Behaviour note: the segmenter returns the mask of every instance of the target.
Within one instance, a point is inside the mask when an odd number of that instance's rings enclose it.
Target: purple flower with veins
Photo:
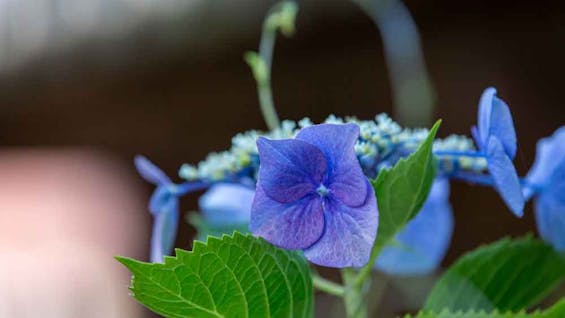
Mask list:
[[[520,181],[512,161],[515,157],[517,146],[517,140],[512,118],[510,111],[506,103],[497,97],[495,88],[490,87],[485,90],[482,95],[479,104],[478,127],[472,127],[472,133],[480,151],[486,155],[487,165],[489,172],[492,177],[495,187],[507,205],[515,215],[522,217],[525,201],[521,189]]]
[[[354,150],[354,145],[359,135],[359,127],[354,124],[321,124],[302,129],[294,139],[278,140],[271,140],[261,137],[257,142],[260,159],[260,164],[255,198],[252,206],[250,226],[250,231],[275,245],[287,249],[303,249],[306,259],[318,265],[341,268],[346,267],[361,267],[368,262],[378,227],[378,211],[374,190],[363,173]]]

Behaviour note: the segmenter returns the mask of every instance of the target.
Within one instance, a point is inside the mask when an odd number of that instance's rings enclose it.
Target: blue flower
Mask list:
[[[307,259],[316,264],[331,267],[360,267],[367,263],[376,236],[378,224],[378,212],[374,190],[363,173],[353,147],[359,135],[359,127],[354,124],[323,124],[308,127],[301,130],[294,139],[270,140],[263,137],[258,139],[257,143],[260,159],[260,163],[256,193],[251,212],[250,231],[275,245],[287,249],[302,249]]]
[[[443,178],[437,178],[434,183],[426,202],[416,217],[407,224],[403,231],[397,235],[395,244],[384,248],[375,264],[377,268],[388,274],[403,276],[422,275],[432,272],[439,266],[449,246],[453,230],[453,217],[451,207],[449,203],[449,182]]]
[[[202,240],[207,234],[211,235],[230,234],[236,229],[245,232],[247,230],[250,219],[251,208],[255,194],[255,190],[248,186],[231,183],[220,183],[213,186],[203,195],[199,198],[199,205],[203,218],[202,230],[208,233],[199,233]]]
[[[208,185],[202,182],[189,182],[181,184],[175,184],[156,166],[143,156],[135,156],[134,163],[140,175],[147,181],[157,186],[151,197],[149,204],[149,209],[151,213],[155,218],[153,226],[151,242],[151,262],[162,262],[164,255],[169,255],[172,251],[177,232],[179,215],[179,197],[190,192],[206,188]]]
[[[511,115],[508,107],[504,101],[496,97],[496,89],[492,88],[486,88],[481,97],[479,106],[478,123],[478,127],[472,127],[472,133],[480,151],[486,155],[488,171],[492,177],[495,187],[507,205],[514,214],[520,217],[523,215],[523,210],[525,202],[522,192],[519,179],[512,161],[516,153],[516,135]]]
[[[535,213],[538,229],[542,238],[552,244],[556,250],[565,251],[565,126],[558,129],[552,136],[540,140],[537,145],[537,152],[535,161],[525,180],[524,191],[524,195],[529,198],[535,195],[534,203]]]

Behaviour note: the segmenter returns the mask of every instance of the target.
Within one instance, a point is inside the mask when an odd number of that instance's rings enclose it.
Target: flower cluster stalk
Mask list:
[[[257,52],[249,52],[245,55],[245,59],[251,68],[257,84],[257,91],[262,114],[269,130],[274,130],[280,126],[280,121],[275,108],[272,94],[271,83],[271,71],[273,55],[277,31],[280,30],[283,35],[288,36],[292,35],[294,28],[294,20],[299,7],[292,1],[283,1],[272,7],[265,20],[263,25],[258,54]]]

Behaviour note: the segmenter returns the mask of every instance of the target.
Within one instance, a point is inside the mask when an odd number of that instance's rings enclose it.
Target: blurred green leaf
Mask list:
[[[537,311],[530,313],[521,312],[517,313],[508,312],[502,313],[498,311],[486,312],[481,310],[461,311],[452,311],[445,309],[438,313],[428,312],[422,312],[414,316],[410,315],[405,316],[405,318],[561,318],[565,317],[565,300],[562,299],[556,304],[550,308],[544,311]]]
[[[490,311],[496,309],[504,312],[509,311],[517,311],[526,309],[536,304],[558,286],[565,276],[565,258],[543,242],[528,236],[523,238],[513,240],[506,238],[491,244],[479,248],[464,255],[447,270],[433,288],[424,306],[424,310],[439,311],[444,309],[455,310],[483,310]]]

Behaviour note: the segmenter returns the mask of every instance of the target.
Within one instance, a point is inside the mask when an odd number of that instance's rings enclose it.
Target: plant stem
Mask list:
[[[343,297],[345,289],[342,285],[335,283],[320,276],[316,274],[313,274],[312,278],[314,287],[329,294],[334,295],[339,297]]]
[[[435,101],[435,95],[432,83],[425,64],[420,37],[415,21],[407,8],[401,0],[353,0],[369,15],[377,26],[381,36],[383,47],[394,99],[395,112],[400,121],[408,125],[427,125],[431,123]]]
[[[363,285],[356,284],[357,273],[351,268],[346,268],[342,270],[342,277],[345,285],[345,289],[343,297],[346,313],[348,318],[367,318],[367,307],[365,301],[365,297],[363,289]]]
[[[374,265],[377,259],[378,254],[379,255],[383,248],[382,244],[378,245],[377,245],[375,240],[375,243],[372,248],[370,258],[368,263],[363,267],[361,269],[354,279],[354,280],[353,284],[361,288],[361,287],[367,279],[370,279],[370,276]]]
[[[276,112],[273,99],[271,85],[271,69],[277,30],[279,30],[285,35],[290,36],[294,29],[294,20],[297,10],[297,5],[292,1],[284,1],[277,4],[271,8],[263,24],[261,37],[259,47],[258,56],[261,60],[260,63],[249,63],[254,73],[257,84],[257,91],[262,114],[267,125],[270,130],[276,129],[280,125],[280,121]]]

